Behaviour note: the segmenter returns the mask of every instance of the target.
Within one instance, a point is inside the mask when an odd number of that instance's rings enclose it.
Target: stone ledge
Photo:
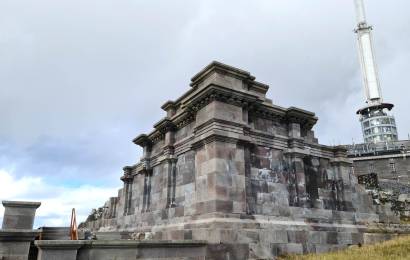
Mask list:
[[[0,230],[0,241],[31,241],[35,239],[35,237],[39,235],[40,231],[33,230],[29,229],[2,229],[4,230]]]
[[[91,241],[81,240],[38,240],[34,242],[36,246],[41,249],[56,250],[76,250],[82,247],[86,244],[90,242]]]
[[[159,240],[145,241],[123,240],[107,240],[101,241],[95,240],[93,241],[85,241],[84,247],[87,248],[154,248],[165,247],[169,248],[188,247],[200,247],[208,245],[207,241],[197,240]]]
[[[37,202],[19,201],[2,201],[3,206],[6,207],[15,207],[32,208],[36,208],[40,207],[41,203],[42,202]]]

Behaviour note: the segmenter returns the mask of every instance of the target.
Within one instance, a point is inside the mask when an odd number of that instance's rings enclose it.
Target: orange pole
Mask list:
[[[71,240],[78,240],[78,231],[76,221],[76,216],[75,207],[74,209],[73,207],[71,216],[70,231],[70,236]]]

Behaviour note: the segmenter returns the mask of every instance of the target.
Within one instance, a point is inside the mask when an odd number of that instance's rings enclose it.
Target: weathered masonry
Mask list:
[[[168,101],[162,106],[167,116],[154,125],[154,131],[139,136],[132,141],[143,148],[143,157],[137,164],[124,167],[123,181],[125,186],[119,191],[118,196],[107,201],[99,214],[91,215],[82,226],[98,231],[108,237],[129,232],[152,232],[154,240],[189,240],[206,241],[210,247],[224,244],[226,249],[218,255],[230,254],[231,259],[270,259],[280,253],[320,252],[365,242],[367,225],[376,222],[389,222],[397,220],[386,207],[373,205],[372,200],[357,182],[357,178],[353,175],[351,162],[347,157],[345,148],[320,145],[311,130],[317,121],[314,113],[292,107],[286,109],[275,105],[266,96],[269,86],[259,82],[248,72],[214,61],[192,78],[191,89],[175,101]]]

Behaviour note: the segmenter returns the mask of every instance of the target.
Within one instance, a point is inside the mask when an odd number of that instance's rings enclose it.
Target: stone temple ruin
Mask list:
[[[171,260],[228,259],[272,259],[281,254],[317,253],[389,239],[398,234],[410,234],[410,225],[400,225],[398,217],[391,212],[392,205],[376,203],[354,175],[351,161],[347,156],[346,147],[320,145],[311,130],[317,121],[314,113],[292,107],[286,109],[273,104],[266,96],[269,87],[256,81],[250,73],[218,62],[213,62],[192,78],[191,88],[176,101],[168,101],[162,107],[166,112],[166,117],[156,123],[153,132],[139,136],[132,141],[143,148],[143,157],[137,164],[124,167],[123,188],[101,208],[95,210],[81,226],[80,240],[70,240],[69,229],[62,227],[44,227],[33,231],[35,211],[41,203],[3,201],[5,214],[0,232],[0,259],[15,260],[93,260],[164,259]]]
[[[121,179],[124,183],[117,196],[109,199],[103,207],[93,213],[81,227],[95,231],[98,239],[129,239],[133,233],[149,233],[153,241],[206,241],[206,259],[271,259],[280,254],[293,253],[324,252],[387,237],[385,233],[370,233],[370,224],[387,225],[398,221],[387,206],[374,204],[371,197],[358,182],[352,171],[352,164],[344,147],[320,145],[315,137],[312,128],[318,120],[314,113],[293,107],[285,108],[275,105],[266,96],[269,87],[257,81],[249,72],[217,62],[213,62],[192,78],[189,90],[175,101],[168,101],[162,107],[167,116],[154,125],[152,133],[139,135],[132,141],[143,148],[142,160],[134,165],[124,167],[124,173]]]

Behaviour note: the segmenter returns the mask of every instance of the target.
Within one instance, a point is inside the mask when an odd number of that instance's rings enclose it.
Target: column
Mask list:
[[[31,240],[34,241],[35,237],[39,235],[39,230],[33,230],[33,226],[36,209],[42,204],[38,202],[2,201],[5,210],[2,227],[0,231],[0,259],[15,260],[27,260],[28,258]]]

